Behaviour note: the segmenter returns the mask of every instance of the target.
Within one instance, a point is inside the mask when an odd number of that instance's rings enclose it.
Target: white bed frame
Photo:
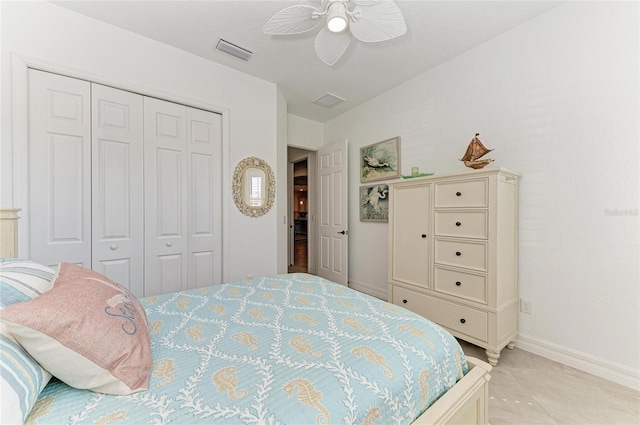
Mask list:
[[[490,379],[489,373],[492,367],[483,361],[471,357],[467,357],[470,370],[463,378],[414,421],[412,425],[463,424],[488,424],[488,383]],[[17,257],[17,233],[18,209],[0,209],[0,234],[2,241],[0,245],[0,256],[11,257]]]
[[[488,383],[490,379],[489,373],[492,368],[488,363],[472,357],[466,357],[470,369],[468,373],[419,417],[411,425],[463,424],[483,424],[488,425]]]

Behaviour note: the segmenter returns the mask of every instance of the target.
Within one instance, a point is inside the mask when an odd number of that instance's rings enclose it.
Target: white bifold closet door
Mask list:
[[[188,206],[188,262],[189,270],[187,287],[191,289],[210,285],[214,283],[222,283],[222,196],[221,192],[222,184],[221,176],[222,118],[220,114],[193,108],[187,107],[187,148],[188,162],[187,166]]]
[[[29,111],[30,129],[29,157],[30,229],[30,258],[54,267],[62,260],[96,270],[128,288],[137,295],[143,295],[144,274],[143,219],[143,96],[81,80],[30,69]]]
[[[221,224],[220,199],[220,171],[221,115],[147,97],[144,104],[145,162],[145,265],[146,281],[145,296],[205,286],[221,282],[221,235],[217,234]]]
[[[92,83],[92,165],[92,269],[97,271],[126,287],[136,295],[144,294],[144,232],[143,167],[143,96],[129,92]]]
[[[46,265],[55,266],[62,260],[91,268],[91,91],[89,82],[34,70],[29,70],[29,232],[30,258]]]
[[[218,114],[77,79],[35,70],[29,70],[29,241],[30,259],[55,267],[61,261],[75,263],[102,273],[131,290],[137,296],[146,296],[222,283],[221,206],[221,167],[222,121]]]

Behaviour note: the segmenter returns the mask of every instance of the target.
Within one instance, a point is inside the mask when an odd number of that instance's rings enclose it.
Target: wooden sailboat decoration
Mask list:
[[[473,138],[468,146],[466,151],[461,161],[463,161],[466,166],[475,169],[480,169],[484,167],[494,161],[488,158],[480,159],[485,155],[494,149],[489,149],[484,146],[478,137],[480,133],[476,133],[474,138]]]

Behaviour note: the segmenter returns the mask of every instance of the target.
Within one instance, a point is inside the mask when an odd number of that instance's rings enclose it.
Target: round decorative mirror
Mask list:
[[[248,157],[239,162],[234,171],[232,186],[233,199],[238,209],[244,214],[251,217],[259,217],[267,213],[271,208],[275,199],[275,177],[269,165],[262,159],[255,157]]]

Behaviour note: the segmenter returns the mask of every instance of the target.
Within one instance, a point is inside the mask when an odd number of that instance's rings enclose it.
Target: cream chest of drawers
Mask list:
[[[457,337],[486,349],[489,364],[496,365],[501,351],[506,346],[512,349],[517,335],[517,222],[518,174],[501,168],[405,180],[390,184],[388,300],[424,316],[446,328]]]

